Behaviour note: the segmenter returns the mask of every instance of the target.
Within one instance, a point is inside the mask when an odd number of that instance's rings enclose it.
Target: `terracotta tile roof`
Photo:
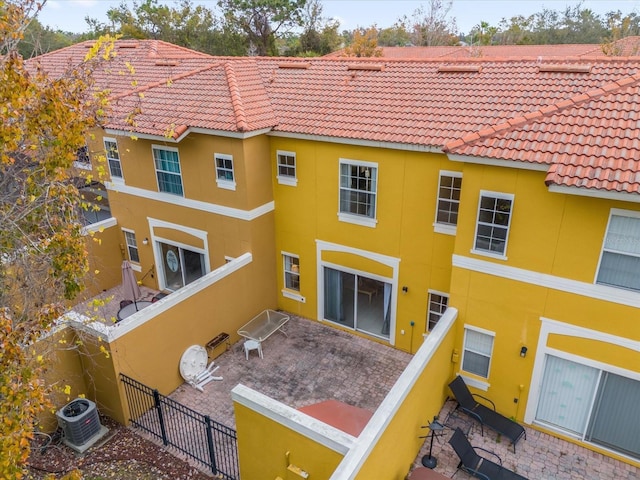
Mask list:
[[[549,165],[545,184],[601,190],[623,193],[640,193],[640,113],[637,108],[637,100],[640,96],[640,74],[636,74],[562,101],[538,111],[451,142],[445,146],[445,151],[452,154],[521,162]]]
[[[381,47],[383,58],[407,59],[464,58],[516,58],[520,59],[542,57],[543,59],[591,56],[601,56],[606,54],[602,44],[559,44],[557,45],[500,45],[478,46],[438,46],[428,47],[416,46],[394,47]],[[616,41],[613,45],[609,46],[608,50],[618,56],[640,56],[640,36],[629,36]],[[327,57],[344,57],[344,51],[340,50],[327,55]]]
[[[550,183],[630,192],[636,188],[610,179],[609,170],[601,170],[604,159],[620,163],[630,152],[636,156],[635,143],[626,140],[640,129],[635,123],[619,125],[622,118],[635,118],[635,99],[618,91],[640,71],[640,57],[581,57],[545,59],[495,58],[446,58],[417,60],[326,58],[306,59],[255,57],[213,57],[156,41],[118,42],[116,59],[95,74],[97,85],[112,90],[113,110],[106,125],[110,128],[154,135],[171,135],[176,139],[190,127],[231,132],[247,132],[267,129],[288,134],[334,137],[379,143],[397,143],[413,148],[441,150],[445,145],[450,152],[554,166],[548,179]],[[59,74],[69,62],[80,62],[86,53],[87,44],[79,44],[35,59],[47,70]],[[132,109],[140,109],[133,127],[125,121]],[[599,162],[598,181],[591,179],[595,163]],[[612,145],[598,151],[597,145],[608,145]],[[133,74],[126,66],[133,65]]]

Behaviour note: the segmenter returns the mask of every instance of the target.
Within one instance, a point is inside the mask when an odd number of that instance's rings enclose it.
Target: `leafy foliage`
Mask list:
[[[0,315],[0,405],[2,456],[0,463],[0,478],[20,478],[37,414],[47,407],[49,387],[40,382],[44,366],[42,357],[36,355],[31,346],[46,333],[65,308],[64,300],[72,300],[83,287],[83,278],[88,268],[86,246],[78,216],[81,201],[76,185],[72,180],[76,152],[84,143],[84,134],[97,123],[107,104],[106,95],[94,87],[91,74],[97,63],[111,58],[113,44],[99,42],[89,51],[84,62],[51,78],[39,69],[36,63],[26,64],[18,52],[18,46],[30,20],[40,7],[35,0],[0,2],[0,114],[3,119],[0,129],[0,304],[3,308]]]
[[[366,30],[364,29],[355,30],[351,44],[344,48],[344,52],[346,56],[359,57],[378,57],[382,56],[382,50],[378,48],[377,39],[377,30],[373,27]]]

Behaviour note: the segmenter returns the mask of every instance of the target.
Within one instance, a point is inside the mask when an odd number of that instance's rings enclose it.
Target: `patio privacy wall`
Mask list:
[[[89,271],[85,278],[85,288],[79,299],[88,299],[121,283],[122,279],[122,270],[121,266],[124,259],[124,247],[122,237],[122,232],[115,219],[111,219],[90,226],[90,231],[85,235],[89,262]]]
[[[259,272],[266,267],[252,260],[248,254],[241,259],[242,266],[235,271],[231,263],[201,278],[121,322],[115,328],[124,328],[126,332],[109,342],[110,365],[101,365],[99,375],[95,380],[97,405],[119,422],[127,424],[129,420],[126,410],[123,388],[118,379],[120,372],[164,394],[169,394],[184,382],[179,371],[179,362],[184,351],[192,345],[204,345],[221,332],[228,332],[232,343],[239,339],[236,330],[263,309],[275,306],[275,292],[263,284],[265,277]],[[220,272],[227,269],[233,269],[228,275]],[[216,354],[222,353],[224,347],[218,347]]]
[[[440,410],[447,396],[447,385],[452,377],[451,357],[454,344],[457,310],[449,308],[418,350],[405,370],[358,438],[353,437],[241,385],[234,388],[233,393],[241,473],[242,478],[280,478],[287,480],[303,478],[295,470],[299,469],[309,474],[309,478],[339,480],[404,479],[424,441],[418,437],[428,435],[428,430],[420,427],[429,423]]]

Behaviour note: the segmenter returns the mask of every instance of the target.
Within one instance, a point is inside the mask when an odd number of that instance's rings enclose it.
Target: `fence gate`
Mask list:
[[[221,478],[229,480],[239,480],[239,472],[236,431],[232,429],[161,394],[157,391],[121,373],[120,378],[124,385],[132,424],[153,437],[162,441],[164,445],[172,447],[209,469]]]

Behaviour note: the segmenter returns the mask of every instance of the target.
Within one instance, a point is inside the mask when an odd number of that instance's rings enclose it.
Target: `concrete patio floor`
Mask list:
[[[292,315],[285,329],[287,336],[277,332],[263,343],[264,358],[260,359],[256,351],[250,351],[249,361],[245,357],[242,341],[238,342],[216,359],[215,363],[220,367],[215,373],[224,379],[207,384],[202,393],[185,383],[170,395],[173,399],[230,427],[236,428],[230,390],[240,383],[294,408],[298,408],[330,399],[335,399],[373,412],[381,403],[411,359],[411,355],[382,344],[333,328],[321,323]],[[485,448],[500,456],[504,466],[532,480],[625,480],[640,479],[640,469],[527,427],[527,438],[518,442],[515,454],[507,441],[497,441],[496,433],[488,429],[482,437],[479,426],[460,413],[449,414],[455,407],[454,400],[447,400],[438,416],[439,420],[467,431],[472,445]],[[434,441],[433,454],[438,460],[436,471],[459,480],[471,479],[469,475],[457,470],[458,458],[447,442],[452,432],[450,428]],[[411,469],[421,466],[421,458],[429,453],[430,438],[425,438],[423,445]]]

